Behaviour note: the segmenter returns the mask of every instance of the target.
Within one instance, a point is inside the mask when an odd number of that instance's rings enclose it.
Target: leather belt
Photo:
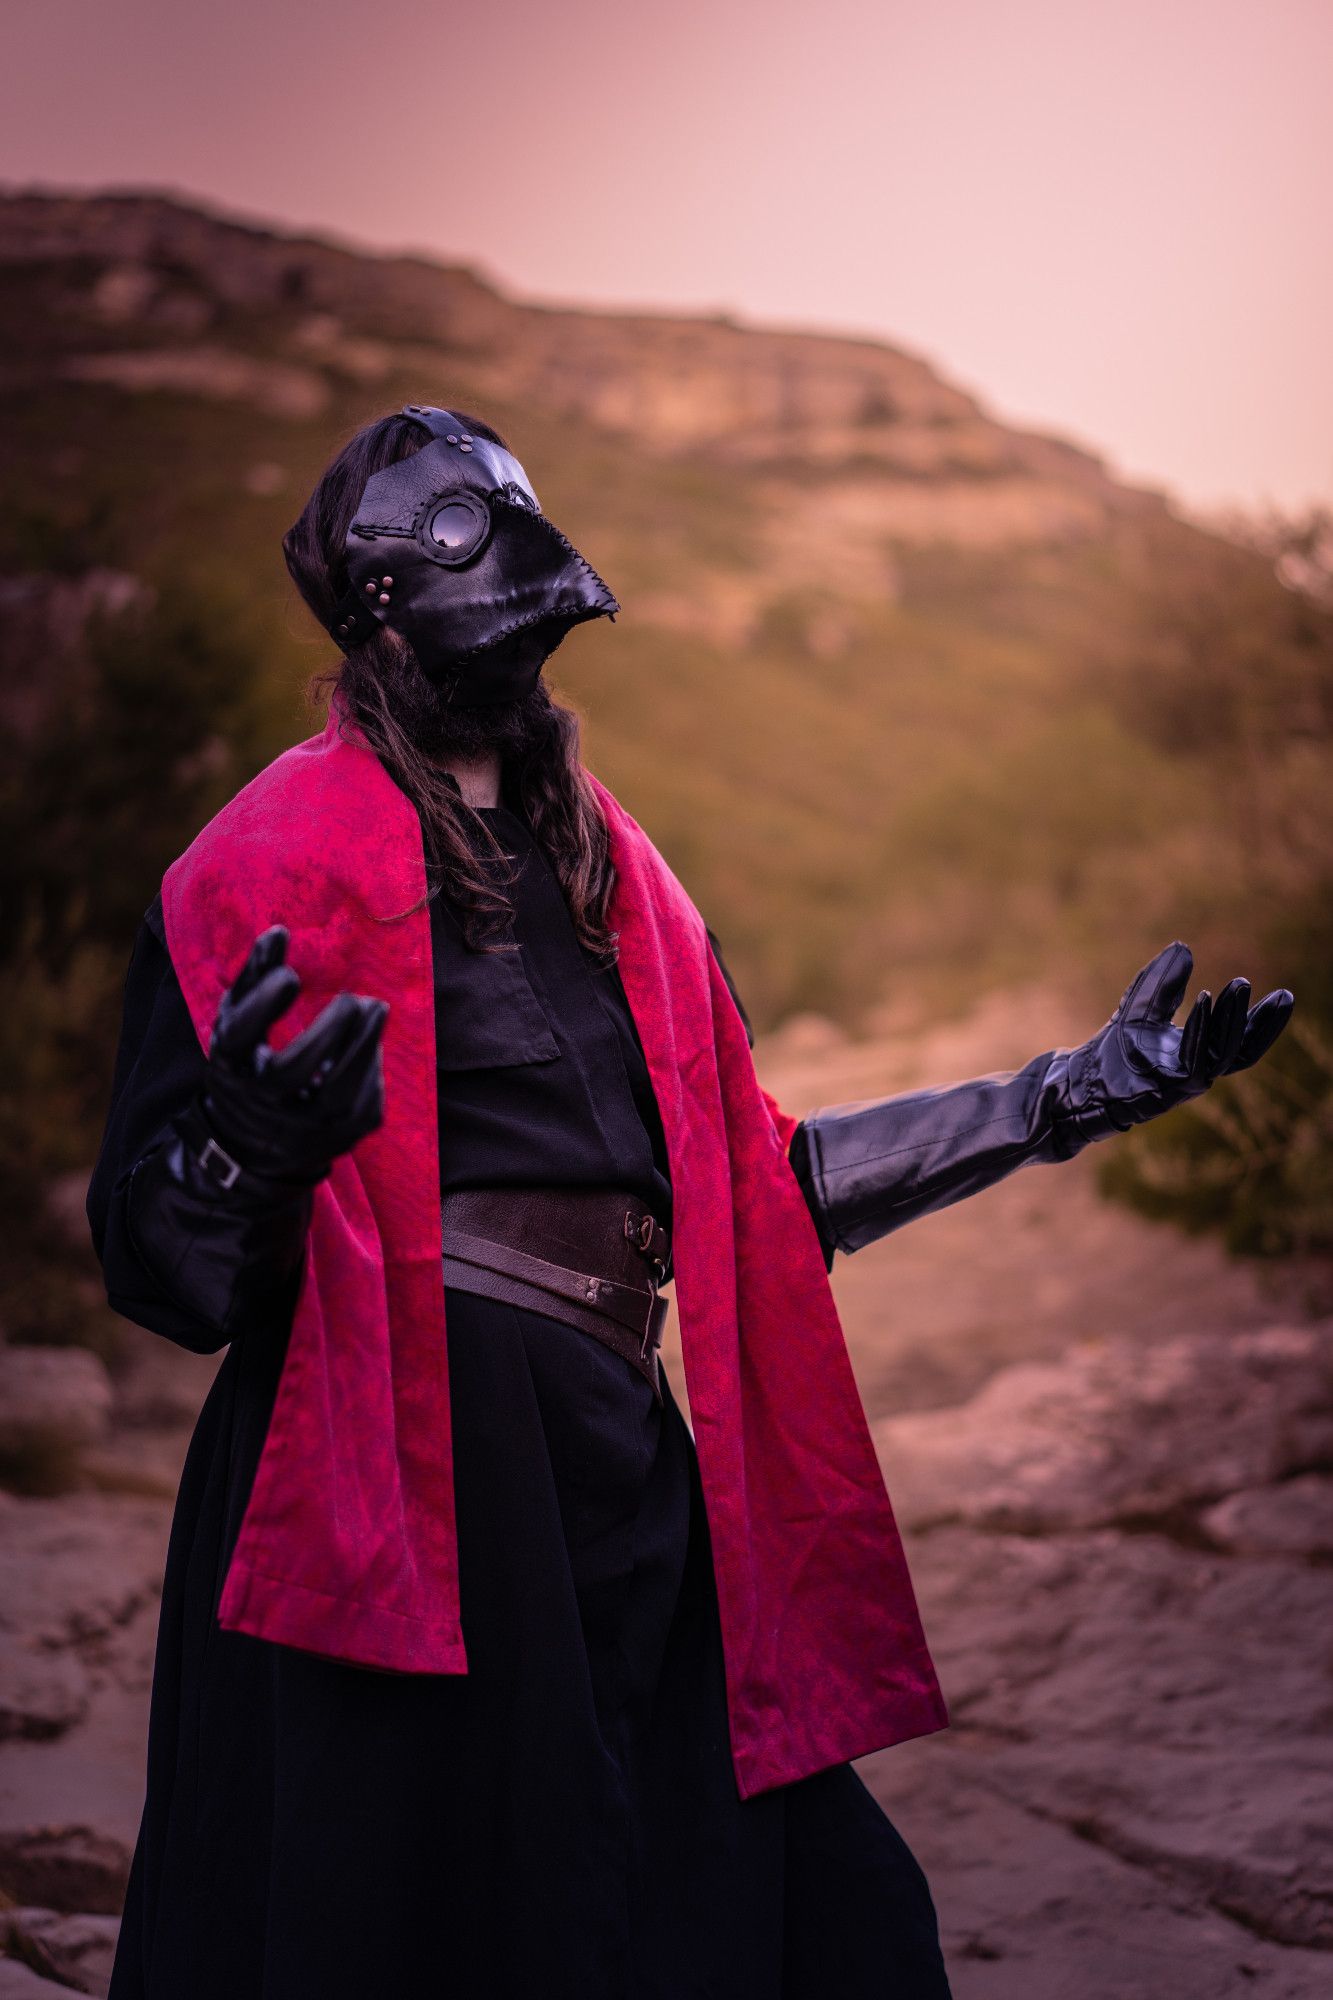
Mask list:
[[[443,1269],[445,1284],[544,1313],[586,1332],[623,1357],[647,1379],[661,1403],[659,1350],[668,1304],[659,1291],[671,1263],[669,1234],[639,1199],[613,1189],[507,1188],[454,1190],[443,1197],[441,1207]]]

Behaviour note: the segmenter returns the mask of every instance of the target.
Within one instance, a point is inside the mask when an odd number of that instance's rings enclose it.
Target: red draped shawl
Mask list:
[[[342,989],[386,999],[384,1124],[334,1165],[315,1193],[304,1273],[268,1431],[219,1602],[220,1625],[366,1667],[423,1674],[467,1671],[460,1613],[440,1234],[434,993],[420,820],[336,700],[324,730],[273,760],[211,820],[163,878],[163,904],[170,955],[204,1048],[221,998],[262,928],[285,923],[302,992],[271,1038],[280,1047]],[[814,1227],[785,1153],[795,1124],[759,1086],[743,1026],[690,898],[639,826],[595,780],[618,877],[608,917],[620,936],[620,970],[660,1108],[673,1184],[675,1286],[686,1378],[711,1541],[723,1637],[733,1760],[742,1797],[946,1724],[946,1714],[921,1627],[906,1562],[852,1372]]]

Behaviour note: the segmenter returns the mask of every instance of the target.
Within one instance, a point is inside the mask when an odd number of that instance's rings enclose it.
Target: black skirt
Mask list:
[[[694,1446],[668,1385],[664,1408],[628,1363],[568,1325],[450,1288],[446,1303],[466,1676],[394,1675],[348,1666],[218,1627],[216,1604],[261,1450],[282,1358],[276,1343],[240,1340],[229,1349],[202,1411],[184,1468],[169,1547],[150,1715],[147,1793],[110,1993],[112,2000],[360,2000],[370,1996],[577,2000],[939,2000],[948,1993],[928,1886],[913,1856],[849,1764],[741,1802],[731,1767],[715,1589]]]

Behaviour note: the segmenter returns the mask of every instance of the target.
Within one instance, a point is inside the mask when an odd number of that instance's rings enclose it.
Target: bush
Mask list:
[[[72,640],[65,620],[48,647],[29,631],[8,676],[41,677],[21,731],[12,732],[0,757],[0,896],[8,917],[0,942],[0,1182],[9,1251],[0,1268],[0,1324],[9,1340],[87,1343],[109,1354],[116,1338],[91,1250],[79,1255],[69,1189],[96,1159],[107,1108],[126,967],[134,933],[166,866],[266,755],[256,719],[263,655],[250,643],[244,618],[227,601],[177,585],[161,592],[137,585],[116,612],[94,611]],[[30,596],[43,603],[41,576]]]
[[[1135,1130],[1103,1160],[1099,1176],[1103,1190],[1151,1216],[1172,1220],[1193,1231],[1216,1229],[1233,1251],[1264,1256],[1333,1254],[1333,921],[1333,897],[1322,898],[1308,926],[1288,918],[1273,933],[1273,947],[1279,958],[1286,952],[1297,1006],[1288,1028],[1263,1063],[1223,1082],[1180,1112]]]

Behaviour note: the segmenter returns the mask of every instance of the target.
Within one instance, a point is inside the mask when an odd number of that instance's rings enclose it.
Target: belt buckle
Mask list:
[[[655,1292],[665,1276],[666,1264],[662,1257],[653,1253],[652,1245],[660,1228],[651,1212],[645,1209],[637,1218],[633,1210],[628,1210],[624,1219],[624,1236],[640,1253],[650,1268]]]
[[[239,1178],[242,1170],[240,1164],[210,1135],[197,1157],[199,1166],[224,1190],[229,1190]]]
[[[646,1255],[650,1249],[655,1225],[654,1219],[650,1212],[646,1210],[637,1218],[633,1210],[627,1210],[624,1220],[624,1236]]]

